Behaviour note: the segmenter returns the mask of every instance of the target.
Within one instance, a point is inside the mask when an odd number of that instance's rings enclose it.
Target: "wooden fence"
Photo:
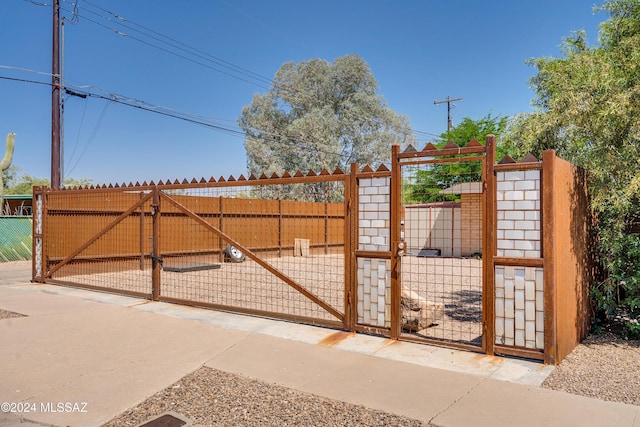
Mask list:
[[[183,195],[172,195],[173,198],[227,234],[235,236],[239,242],[255,251],[293,251],[295,238],[308,240],[310,248],[327,248],[344,245],[344,205],[339,203],[324,203]],[[86,193],[76,192],[51,193],[47,200],[48,230],[48,255],[50,261],[60,260],[71,251],[79,247],[98,231],[104,228],[138,201],[143,193],[105,190],[108,195],[94,190]],[[206,238],[192,231],[193,221],[173,205],[167,205],[163,208],[159,236],[163,256],[221,253],[225,246],[220,239]],[[121,226],[136,231],[83,250],[82,257],[89,259],[132,258],[148,255],[151,250],[152,225],[150,201],[121,221]],[[106,196],[108,203],[104,202]]]

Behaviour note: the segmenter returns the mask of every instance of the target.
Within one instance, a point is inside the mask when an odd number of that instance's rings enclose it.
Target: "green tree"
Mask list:
[[[416,170],[405,186],[404,195],[404,203],[416,203],[450,201],[458,201],[460,197],[454,194],[442,194],[441,191],[456,184],[467,182],[480,182],[482,178],[482,165],[479,161],[468,162],[463,161],[451,163],[438,163]],[[434,145],[439,148],[443,148],[447,142],[452,141],[462,147],[474,138],[484,145],[486,141],[486,136],[492,134],[499,140],[506,130],[508,122],[507,118],[499,115],[495,117],[490,113],[477,121],[466,117],[457,125],[439,136],[442,141]],[[498,160],[504,156],[506,150],[499,144],[496,151]]]
[[[508,133],[509,146],[522,153],[528,151],[539,155],[543,149],[555,149],[559,155],[583,167],[589,172],[592,207],[598,218],[597,232],[599,241],[600,258],[608,275],[607,279],[592,286],[592,293],[597,309],[610,311],[625,310],[635,316],[640,315],[640,236],[629,232],[640,219],[640,0],[612,0],[595,10],[609,13],[609,19],[601,24],[598,42],[593,48],[588,45],[585,32],[575,32],[564,41],[562,58],[533,58],[529,62],[538,72],[530,81],[535,93],[535,112],[518,116]]]
[[[453,141],[460,146],[466,145],[470,140],[475,139],[484,145],[486,142],[486,136],[492,134],[499,140],[506,130],[508,122],[508,118],[500,115],[494,117],[491,113],[478,120],[473,120],[468,117],[463,118],[460,123],[446,132],[442,133],[440,136],[443,142],[436,145],[441,148],[449,141]],[[500,146],[498,151],[505,150]],[[498,159],[502,158],[498,155]]]
[[[2,171],[2,181],[4,183],[6,194],[16,194],[9,192],[9,188],[15,185],[15,183],[18,178],[20,173],[20,169],[15,165],[11,165],[6,169]]]
[[[50,179],[33,177],[23,172],[19,167],[14,165],[7,170],[4,176],[6,185],[5,194],[18,194],[22,195],[27,194],[31,194],[33,186],[50,186]],[[89,179],[64,178],[64,186],[68,188],[91,185],[92,181]]]
[[[397,114],[388,108],[383,98],[377,94],[377,83],[369,67],[362,58],[356,55],[349,55],[336,59],[332,64],[319,58],[298,63],[286,62],[276,74],[268,92],[264,94],[256,94],[251,105],[245,106],[238,123],[246,133],[245,145],[249,173],[265,174],[326,169],[331,172],[339,167],[346,171],[351,163],[369,164],[374,167],[390,158],[391,144],[406,145],[413,142],[412,130],[406,117]]]

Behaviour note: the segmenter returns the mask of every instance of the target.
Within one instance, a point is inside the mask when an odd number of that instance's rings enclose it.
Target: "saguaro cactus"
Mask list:
[[[15,133],[8,133],[6,140],[6,150],[3,158],[0,164],[0,215],[4,208],[4,203],[3,199],[4,191],[4,184],[2,174],[4,171],[8,169],[11,164],[14,150],[15,146]]]

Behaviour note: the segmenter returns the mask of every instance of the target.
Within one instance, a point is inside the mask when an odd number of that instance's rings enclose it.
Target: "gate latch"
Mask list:
[[[404,242],[400,242],[399,244],[398,242],[398,247],[397,256],[399,257],[404,256],[405,252],[404,251],[405,246]]]

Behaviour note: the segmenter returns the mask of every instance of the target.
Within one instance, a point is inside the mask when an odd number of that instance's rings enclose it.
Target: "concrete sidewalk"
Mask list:
[[[262,380],[322,396],[362,405],[426,421],[438,426],[640,426],[640,407],[602,401],[538,388],[551,369],[535,362],[493,357],[430,346],[392,341],[381,338],[277,321],[192,308],[76,289],[27,283],[0,285],[0,308],[27,316],[0,320],[0,402],[15,403],[14,409],[23,409],[22,413],[0,413],[0,425],[98,426],[204,365],[213,368]],[[59,403],[71,404],[56,412]]]

